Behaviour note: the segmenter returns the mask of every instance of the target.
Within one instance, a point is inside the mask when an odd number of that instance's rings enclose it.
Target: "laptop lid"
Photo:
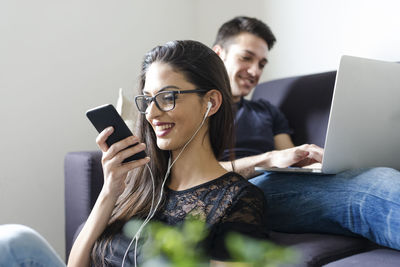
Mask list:
[[[391,167],[400,170],[400,64],[350,56],[342,56],[337,74],[326,138],[324,156],[322,166],[322,173],[337,173],[344,170],[365,167]]]

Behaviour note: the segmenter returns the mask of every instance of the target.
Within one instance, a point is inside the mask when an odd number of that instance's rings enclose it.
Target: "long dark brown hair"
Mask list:
[[[231,150],[233,146],[233,138],[234,130],[233,122],[232,99],[229,80],[224,64],[217,54],[208,47],[197,41],[186,40],[184,41],[172,41],[154,48],[145,55],[142,65],[140,79],[139,94],[141,94],[145,84],[147,71],[151,64],[158,62],[168,64],[176,71],[182,73],[187,80],[198,88],[208,90],[217,89],[222,95],[222,103],[218,111],[209,118],[209,137],[213,152],[216,158],[220,158],[225,150]],[[124,224],[133,217],[140,219],[144,219],[150,211],[152,195],[152,183],[148,168],[142,167],[130,172],[127,179],[127,187],[119,199],[114,209],[106,229],[96,242],[93,248],[91,257],[94,265],[104,265],[104,252],[113,236],[120,231]],[[138,131],[137,136],[147,144],[146,152],[151,159],[148,164],[153,174],[155,181],[156,200],[158,199],[164,177],[168,167],[169,151],[162,150],[157,147],[156,136],[150,124],[142,114],[138,116]]]

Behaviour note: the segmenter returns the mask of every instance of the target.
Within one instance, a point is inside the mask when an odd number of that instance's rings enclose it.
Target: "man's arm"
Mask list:
[[[316,162],[322,162],[323,149],[315,145],[305,145],[294,147],[293,143],[289,135],[285,134],[279,134],[274,137],[276,150],[249,157],[238,159],[233,162],[219,162],[223,167],[229,171],[234,171],[240,174],[244,177],[248,179],[253,177],[258,174],[254,170],[255,167],[262,167],[266,168],[271,167],[286,167],[298,164],[301,166],[310,164]]]
[[[243,158],[236,160],[233,163],[229,161],[225,162],[220,162],[223,167],[229,171],[234,171],[240,174],[246,178],[250,178],[256,175],[254,169],[256,166],[260,166],[271,167],[267,166],[271,160],[271,152],[261,154],[257,155]],[[279,134],[274,136],[274,145],[277,150],[281,150],[289,148],[294,147],[294,145],[289,134]]]
[[[281,150],[290,148],[294,147],[293,141],[292,140],[289,134],[279,134],[274,136],[274,141],[275,149],[277,150]]]
[[[257,174],[256,173],[253,169],[257,166],[265,166],[269,167],[269,163],[271,159],[271,153],[273,152],[269,152],[265,153],[253,156],[246,157],[239,159],[232,161],[234,162],[228,161],[220,162],[223,168],[224,168],[228,171],[234,171],[238,173],[244,177],[248,179],[253,177]]]

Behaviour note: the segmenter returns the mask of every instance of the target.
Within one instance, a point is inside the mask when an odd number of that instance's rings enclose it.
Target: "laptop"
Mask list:
[[[304,173],[335,174],[348,169],[371,167],[388,167],[400,169],[400,64],[396,63],[356,57],[346,55],[341,57],[340,63],[336,78],[325,143],[324,155],[321,167],[309,169],[303,168],[255,168],[256,171],[297,172]]]

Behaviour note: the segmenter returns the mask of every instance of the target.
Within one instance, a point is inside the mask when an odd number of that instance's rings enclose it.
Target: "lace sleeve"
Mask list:
[[[263,194],[257,187],[253,186],[249,186],[242,189],[237,195],[232,204],[230,208],[222,219],[222,223],[235,223],[255,225],[262,225],[266,224],[266,217],[265,219],[266,211],[266,206],[265,199]]]
[[[227,211],[220,222],[212,227],[209,238],[210,242],[209,250],[212,258],[218,260],[228,260],[232,257],[230,257],[225,245],[225,241],[226,235],[230,232],[235,232],[255,238],[262,239],[268,238],[266,214],[266,204],[264,196],[260,189],[252,185],[250,185],[241,189],[233,200],[231,207]]]

